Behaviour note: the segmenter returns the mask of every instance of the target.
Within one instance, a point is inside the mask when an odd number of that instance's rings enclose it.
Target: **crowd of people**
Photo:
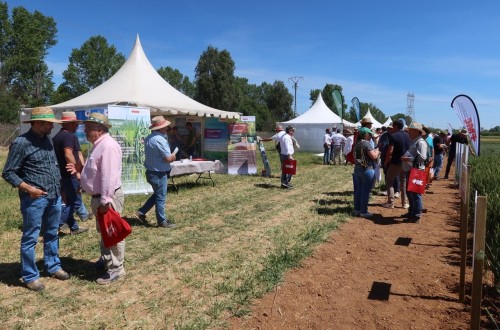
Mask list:
[[[75,218],[75,213],[85,220],[106,214],[110,208],[120,214],[124,207],[124,194],[121,181],[122,167],[122,151],[120,145],[109,133],[111,126],[106,115],[95,112],[90,114],[86,120],[78,120],[74,112],[62,112],[62,119],[57,119],[52,109],[48,107],[37,107],[32,110],[30,119],[22,122],[31,124],[29,131],[16,138],[11,145],[2,174],[2,178],[18,190],[23,221],[20,252],[21,268],[21,281],[29,290],[42,291],[46,288],[40,280],[40,273],[36,265],[35,249],[40,233],[43,237],[44,269],[48,276],[64,281],[70,278],[70,274],[63,270],[59,256],[59,237],[62,227],[67,226],[72,235],[84,233],[89,229],[80,227]],[[153,194],[136,213],[136,217],[142,222],[146,222],[146,213],[155,205],[157,225],[160,228],[172,228],[176,225],[168,220],[165,211],[168,174],[171,168],[170,163],[176,159],[176,152],[171,152],[167,137],[167,129],[170,124],[163,116],[152,118],[151,133],[145,140],[145,164],[147,181],[153,187]],[[101,274],[96,280],[97,284],[105,285],[118,280],[124,276],[125,239],[112,246],[106,247],[101,236],[100,245],[100,258],[92,264]],[[92,144],[88,159],[84,159],[75,132],[81,122],[85,126],[84,130],[87,141]],[[82,201],[81,194],[82,190],[91,195],[91,216]],[[55,123],[61,124],[61,129],[51,141],[49,137]],[[96,230],[100,232],[99,221],[96,221]]]
[[[83,220],[105,214],[111,208],[121,214],[124,207],[124,195],[121,182],[122,162],[122,151],[120,145],[109,133],[111,126],[107,117],[100,113],[90,113],[86,120],[78,120],[74,112],[63,112],[61,119],[56,119],[53,110],[47,107],[37,107],[32,110],[30,119],[23,122],[31,125],[29,131],[17,137],[11,145],[2,174],[3,178],[18,190],[23,221],[20,253],[21,265],[21,282],[30,290],[41,291],[45,288],[36,265],[35,247],[41,232],[43,237],[44,251],[44,270],[50,276],[63,281],[71,277],[62,267],[59,257],[59,233],[65,225],[73,236],[89,230],[78,225],[75,214]],[[433,180],[441,180],[439,174],[443,164],[444,154],[448,152],[448,161],[444,178],[448,177],[456,152],[456,143],[467,144],[467,131],[463,130],[451,136],[442,131],[432,134],[428,128],[415,122],[406,127],[401,120],[396,120],[389,126],[373,131],[370,119],[363,119],[359,128],[353,132],[327,129],[323,140],[324,148],[323,164],[347,164],[348,159],[354,166],[353,178],[354,192],[354,215],[366,218],[374,216],[368,209],[368,200],[379,170],[383,170],[387,191],[387,202],[381,205],[386,208],[396,208],[396,199],[400,199],[401,207],[408,210],[406,216],[408,222],[419,222],[423,211],[422,194],[409,190],[407,185],[412,167],[423,171],[432,168]],[[170,129],[171,123],[162,116],[157,116],[151,119],[150,133],[144,141],[146,177],[154,192],[135,213],[136,219],[147,225],[146,215],[154,206],[157,228],[174,228],[175,224],[169,220],[165,212],[168,182],[172,162],[176,160],[181,139],[176,128]],[[111,283],[124,277],[125,239],[110,247],[106,247],[101,237],[99,258],[93,266],[103,272],[96,282],[103,285]],[[286,171],[284,164],[294,159],[295,150],[300,147],[294,137],[295,128],[277,126],[274,136],[259,141],[275,141],[282,167],[281,188],[291,190],[293,175]],[[88,160],[84,159],[75,133],[78,125],[84,123],[86,140],[92,144]],[[191,155],[196,155],[197,133],[188,121],[187,153]],[[81,197],[82,190],[91,196],[91,215],[86,209]],[[61,124],[61,129],[51,141],[49,137],[55,123]],[[99,220],[95,228],[100,232]]]
[[[428,127],[416,122],[406,126],[402,120],[395,120],[387,127],[382,127],[378,132],[371,129],[372,123],[367,119],[362,127],[357,130],[353,154],[354,171],[353,175],[354,195],[354,215],[369,219],[374,215],[368,211],[368,202],[370,193],[377,179],[376,174],[377,168],[381,168],[385,179],[387,200],[381,207],[392,209],[398,207],[408,210],[403,216],[406,222],[419,223],[423,212],[423,193],[413,187],[413,183],[421,181],[414,179],[410,180],[412,173],[412,169],[417,169],[425,173],[426,189],[432,180],[448,179],[450,169],[454,160],[456,152],[456,143],[468,144],[467,131],[463,129],[457,133],[452,135],[444,131],[432,133]],[[443,163],[445,153],[448,153],[448,161],[444,178],[439,176]],[[401,204],[396,205],[397,198]]]

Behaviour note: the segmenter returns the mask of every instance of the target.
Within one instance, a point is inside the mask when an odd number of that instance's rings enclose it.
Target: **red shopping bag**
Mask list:
[[[285,159],[283,163],[283,167],[282,169],[285,174],[295,175],[296,173],[296,160],[294,159]]]
[[[420,194],[424,194],[427,181],[427,174],[425,170],[421,170],[417,168],[411,168],[409,178],[408,187],[407,189],[408,191]]]
[[[115,245],[127,237],[132,231],[130,226],[114,209],[110,207],[107,212],[103,214],[98,212],[98,220],[101,234],[105,248],[109,248]]]

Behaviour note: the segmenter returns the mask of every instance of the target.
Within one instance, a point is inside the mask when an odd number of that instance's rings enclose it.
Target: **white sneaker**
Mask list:
[[[408,209],[409,208],[409,204],[407,203],[405,203],[403,207],[403,208]]]
[[[364,218],[369,218],[373,217],[373,214],[369,212],[365,213],[361,213],[360,216]]]
[[[395,198],[399,198],[400,197],[400,193],[398,192],[397,191],[394,195]]]

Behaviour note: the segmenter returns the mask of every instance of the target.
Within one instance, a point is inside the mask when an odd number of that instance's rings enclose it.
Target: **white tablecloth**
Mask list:
[[[171,177],[182,175],[197,173],[199,174],[212,171],[218,172],[223,169],[223,165],[219,160],[213,161],[191,161],[188,160],[184,161],[175,161],[171,163],[172,169],[170,173]]]

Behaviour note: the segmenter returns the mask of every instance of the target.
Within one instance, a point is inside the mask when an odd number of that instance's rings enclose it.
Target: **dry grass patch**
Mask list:
[[[308,154],[298,154],[299,173],[293,181],[295,188],[291,190],[280,189],[279,178],[266,178],[251,176],[214,175],[216,186],[206,183],[195,185],[192,177],[181,178],[176,182],[180,188],[179,193],[168,193],[167,214],[178,226],[175,230],[167,230],[133,224],[133,234],[127,239],[126,264],[127,276],[121,281],[109,286],[98,286],[94,281],[97,276],[90,264],[98,257],[98,234],[93,230],[81,235],[61,237],[60,249],[63,265],[73,276],[68,282],[59,282],[42,277],[48,288],[45,293],[35,294],[18,285],[20,221],[17,196],[1,182],[1,194],[8,200],[0,212],[3,218],[12,218],[14,222],[2,221],[0,251],[2,262],[0,270],[0,321],[6,328],[113,328],[117,329],[146,328],[199,329],[224,327],[226,318],[232,315],[242,315],[247,312],[252,299],[270,290],[280,281],[287,270],[297,265],[342,222],[346,220],[352,208],[351,168],[343,166],[321,166],[322,159]],[[126,196],[124,216],[132,218],[133,213],[147,198],[142,196]],[[275,174],[279,162],[274,152],[270,156]],[[37,247],[37,256],[42,257],[41,247]],[[154,222],[154,212],[149,221]],[[82,225],[93,227],[93,223]]]

